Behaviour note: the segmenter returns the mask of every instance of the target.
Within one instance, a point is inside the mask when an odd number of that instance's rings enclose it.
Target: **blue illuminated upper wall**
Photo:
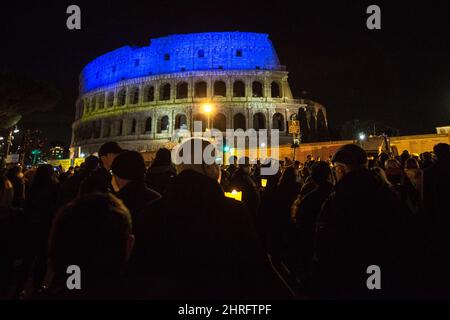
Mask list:
[[[209,33],[183,34],[151,39],[149,46],[133,48],[135,47],[125,46],[100,56],[86,65],[81,74],[80,79],[82,92],[87,92],[96,88],[123,80],[150,75],[154,75],[185,71],[222,69],[226,70],[249,69],[275,70],[280,64],[275,50],[267,34],[243,32],[211,32]]]

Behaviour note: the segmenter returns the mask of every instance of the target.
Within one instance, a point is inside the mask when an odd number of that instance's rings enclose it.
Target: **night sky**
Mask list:
[[[179,3],[174,1],[94,1],[86,2],[61,0],[53,2],[37,1],[31,4],[20,1],[1,1],[0,33],[2,44],[0,52],[0,68],[42,79],[55,85],[63,97],[53,111],[28,116],[20,123],[21,127],[40,128],[49,139],[70,142],[71,125],[74,115],[74,103],[78,94],[78,76],[84,66],[99,55],[125,45],[148,45],[149,39],[176,33],[223,31],[243,31],[269,33],[282,64],[287,66],[292,92],[298,98],[305,89],[308,97],[321,103],[327,108],[330,126],[336,128],[345,121],[355,119],[373,119],[399,129],[401,134],[433,133],[435,126],[450,125],[450,48],[449,1],[391,1],[387,3],[376,1],[334,1],[334,5],[316,1],[296,1],[295,6],[283,1],[236,2],[226,1],[184,1]],[[71,4],[80,5],[82,13],[82,30],[71,30],[66,29],[66,8]],[[381,8],[382,30],[367,30],[366,25],[366,9],[369,4],[378,4]]]

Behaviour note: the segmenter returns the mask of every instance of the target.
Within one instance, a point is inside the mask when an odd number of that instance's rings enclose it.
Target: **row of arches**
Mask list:
[[[109,92],[106,94],[99,94],[84,101],[84,106],[82,113],[88,113],[96,109],[100,109],[113,107],[115,98],[114,92]],[[140,87],[134,87],[126,88],[124,87],[117,92],[116,99],[116,106],[124,106],[127,102],[131,105],[139,104],[140,95]],[[246,84],[242,80],[238,80],[232,83],[232,97],[247,97],[247,92]],[[186,99],[189,95],[189,87],[188,82],[183,81],[176,84],[175,95],[175,99]],[[193,96],[197,98],[205,98],[208,96],[207,91],[207,81],[199,81],[194,84],[193,92]],[[227,86],[224,81],[218,80],[213,83],[212,95],[218,97],[227,97]],[[159,101],[166,101],[172,99],[172,87],[170,83],[163,83],[159,88]],[[258,81],[253,81],[251,85],[251,96],[256,98],[260,97],[264,97],[264,86],[262,82]],[[153,102],[156,98],[154,85],[148,85],[143,88],[143,102]],[[270,85],[271,98],[281,98],[281,87],[280,83],[276,81],[272,81]]]
[[[117,120],[114,132],[112,132],[113,122],[104,120],[103,125],[100,120],[89,123],[80,127],[76,130],[75,135],[78,140],[82,140],[111,137],[116,136],[124,136],[138,134],[149,134],[153,132],[153,119],[150,115],[141,121],[134,119],[127,119]],[[211,117],[211,127],[220,131],[226,131],[227,127],[227,117],[222,113],[218,113]],[[159,134],[164,133],[169,133],[170,127],[170,120],[168,115],[163,115],[158,118],[156,124],[155,133]],[[252,124],[252,128],[256,130],[267,129],[266,114],[259,112],[253,115]],[[234,130],[240,129],[247,130],[247,121],[245,115],[241,113],[235,113],[232,119],[232,126]],[[182,129],[188,129],[188,120],[186,114],[177,114],[174,119],[173,130]],[[275,113],[272,117],[272,129],[278,129],[281,131],[285,131],[285,117],[280,113]],[[202,122],[202,131],[208,127],[207,119],[204,114],[198,113],[193,116],[193,121],[198,121]],[[138,133],[138,126],[141,126],[141,128]]]

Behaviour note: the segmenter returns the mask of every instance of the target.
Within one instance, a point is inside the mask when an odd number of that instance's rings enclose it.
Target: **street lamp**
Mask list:
[[[208,103],[203,105],[203,111],[207,116],[207,127],[205,131],[208,131],[210,127],[210,115],[213,110],[213,106],[212,105]]]
[[[361,132],[360,134],[359,132],[359,140],[363,141],[364,139],[365,141],[366,137],[365,133]]]

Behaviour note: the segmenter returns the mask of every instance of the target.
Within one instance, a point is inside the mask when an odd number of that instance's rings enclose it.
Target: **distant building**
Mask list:
[[[209,117],[211,127],[223,132],[227,129],[280,129],[280,141],[289,140],[287,121],[296,116],[300,121],[301,129],[310,136],[319,136],[316,132],[326,132],[328,127],[325,107],[315,101],[295,99],[290,89],[286,67],[280,64],[277,54],[267,34],[243,32],[212,32],[205,33],[174,35],[150,40],[150,45],[138,48],[125,46],[98,57],[84,68],[80,76],[80,93],[76,105],[76,115],[72,127],[72,150],[88,154],[96,152],[101,144],[110,140],[118,141],[124,148],[142,151],[153,151],[162,146],[167,146],[178,132],[193,130],[193,121],[202,121],[203,132],[208,125],[207,117],[202,108],[207,102],[214,107]]]
[[[64,157],[65,152],[64,147],[59,145],[55,145],[55,146],[50,147],[49,152],[49,156],[50,160],[54,160],[63,159]]]

